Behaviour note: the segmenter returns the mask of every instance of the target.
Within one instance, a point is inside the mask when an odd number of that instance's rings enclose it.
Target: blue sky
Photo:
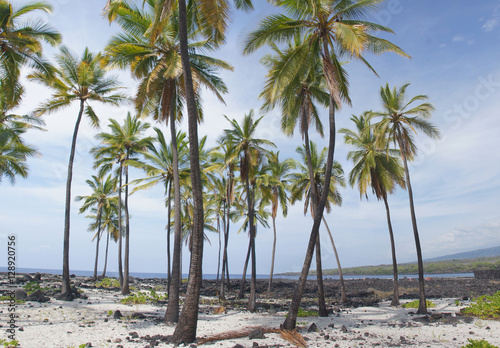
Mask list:
[[[379,88],[387,82],[392,86],[410,83],[409,95],[426,94],[435,107],[432,120],[440,129],[443,137],[437,141],[418,136],[419,155],[410,167],[419,228],[424,258],[500,245],[500,136],[500,0],[473,2],[464,0],[422,1],[395,1],[387,1],[372,20],[390,27],[396,32],[388,37],[412,56],[411,60],[388,54],[367,57],[380,78],[358,63],[348,63],[347,68],[350,78],[352,107],[345,106],[337,115],[337,128],[352,128],[350,116],[368,110],[380,110]],[[27,133],[27,141],[37,146],[43,156],[29,160],[30,176],[25,180],[19,178],[14,186],[5,181],[0,185],[0,239],[3,246],[8,234],[18,234],[18,267],[61,269],[65,178],[72,132],[77,113],[76,106],[45,117],[48,131]],[[257,111],[261,105],[258,97],[266,71],[258,61],[267,51],[262,49],[249,56],[242,56],[243,41],[248,32],[255,28],[259,19],[275,10],[268,3],[259,1],[254,12],[248,13],[234,12],[226,45],[215,55],[231,63],[236,71],[221,74],[229,89],[225,106],[208,94],[204,96],[205,122],[200,128],[200,133],[207,136],[211,146],[228,125],[223,115],[240,120],[251,108]],[[368,201],[359,199],[359,193],[348,187],[342,190],[343,205],[333,209],[326,219],[332,229],[343,266],[391,263],[384,205],[371,196]],[[165,236],[166,210],[163,205],[163,188],[159,186],[151,190],[137,193],[130,198],[131,226],[131,271],[136,272],[163,272],[166,268]],[[117,28],[108,24],[100,13],[106,1],[53,0],[53,15],[41,15],[62,33],[64,44],[79,54],[87,46],[93,51],[101,51]],[[304,217],[302,203],[291,207],[287,218],[279,217],[277,222],[278,238],[275,272],[298,271],[302,265],[311,225],[311,216]],[[78,214],[79,203],[72,200],[70,252],[70,269],[89,270],[93,267],[95,246],[87,229],[89,221]],[[406,191],[399,190],[389,198],[396,239],[398,261],[403,262],[416,260]],[[97,144],[94,137],[97,131],[84,122],[78,139],[73,181],[73,196],[89,194],[85,180],[94,174],[88,150]],[[302,141],[299,135],[288,139],[279,131],[279,110],[267,113],[258,134],[275,142],[283,158],[295,156],[295,149]],[[237,232],[240,226],[235,224],[230,237],[230,273],[241,273],[248,241],[247,234]],[[259,227],[257,238],[258,273],[269,273],[273,232]],[[27,83],[27,95],[18,113],[31,111],[50,96],[49,90],[39,85]],[[209,233],[211,244],[205,243],[204,273],[216,273],[218,236]],[[109,108],[95,104],[102,121],[102,130],[106,130],[109,118],[122,119],[131,108]],[[332,249],[325,230],[321,230],[324,268],[335,268]],[[353,165],[345,160],[349,148],[338,136],[335,158],[340,161],[347,175]],[[126,72],[115,71],[131,96],[136,84]],[[117,270],[116,244],[110,247],[110,270]],[[326,140],[314,135],[313,139],[321,146],[326,146]],[[58,50],[46,47],[46,55],[51,58]],[[184,250],[184,269],[188,267],[188,251]],[[326,123],[326,109],[322,116]]]

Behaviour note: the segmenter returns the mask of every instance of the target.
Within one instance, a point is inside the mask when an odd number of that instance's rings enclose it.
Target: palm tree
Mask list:
[[[253,109],[245,115],[241,125],[234,119],[230,120],[226,117],[233,128],[224,130],[223,141],[229,141],[232,145],[231,153],[233,157],[240,158],[240,174],[241,180],[244,184],[248,210],[249,230],[252,269],[251,288],[248,306],[248,310],[252,312],[256,311],[256,270],[255,247],[255,233],[254,210],[255,197],[250,189],[250,184],[252,171],[258,166],[259,157],[267,151],[261,146],[275,146],[273,143],[265,139],[255,138],[256,130],[263,116],[254,121],[253,115]]]
[[[101,237],[102,218],[104,209],[110,210],[112,204],[117,204],[117,196],[112,196],[116,190],[117,180],[110,175],[108,175],[105,180],[96,176],[92,176],[92,180],[87,180],[86,182],[93,191],[90,195],[84,196],[76,196],[77,201],[85,200],[79,212],[84,213],[94,207],[96,211],[96,218],[95,222],[97,225],[97,231],[93,239],[97,239],[96,244],[96,254],[94,266],[94,273],[93,278],[97,281],[97,272],[99,252],[99,245]]]
[[[292,204],[299,200],[304,200],[304,215],[309,209],[314,219],[316,206],[314,200],[325,191],[325,180],[327,148],[319,152],[315,143],[311,141],[309,147],[310,151],[309,155],[305,146],[299,147],[296,151],[300,157],[300,162],[297,162],[298,172],[291,175],[291,200]],[[337,186],[345,186],[342,166],[335,160],[332,167],[332,176],[329,185],[328,199],[325,205],[326,211],[330,213],[332,204],[341,205],[342,199]],[[320,248],[319,235],[316,242],[316,256],[320,314],[327,315],[326,306],[324,300],[324,292],[322,278],[322,270]],[[322,220],[327,229],[338,266],[341,289],[341,302],[347,302],[347,298],[341,265],[333,238],[327,223],[323,216]],[[310,165],[309,162],[306,168],[303,164],[310,155]],[[312,167],[312,181],[309,167]],[[313,192],[317,192],[316,196]]]
[[[94,101],[118,106],[129,100],[123,94],[115,93],[120,85],[115,77],[107,78],[104,70],[101,66],[102,58],[100,54],[93,54],[87,47],[80,58],[76,57],[67,47],[62,47],[60,55],[55,56],[59,66],[53,77],[43,72],[36,72],[30,75],[29,78],[46,85],[55,91],[51,99],[42,104],[34,113],[38,115],[55,112],[70,105],[75,101],[79,101],[79,111],[74,129],[69,159],[66,189],[63,258],[63,272],[62,299],[70,300],[74,297],[71,293],[69,271],[69,251],[70,217],[71,188],[73,169],[73,164],[79,127],[84,112],[94,127],[99,127],[99,119],[89,102]]]
[[[315,0],[311,1],[299,0],[275,0],[275,4],[286,8],[291,17],[282,14],[272,15],[262,20],[259,29],[251,33],[245,45],[244,53],[249,53],[266,44],[285,42],[294,38],[298,35],[303,35],[305,39],[303,44],[317,56],[321,58],[325,80],[330,94],[329,121],[329,139],[326,178],[330,181],[335,142],[335,108],[340,107],[342,101],[350,102],[346,72],[340,64],[340,57],[360,60],[373,70],[363,56],[367,52],[379,54],[389,51],[402,55],[407,56],[401,49],[388,41],[371,35],[372,31],[392,32],[389,28],[360,19],[376,11],[381,0],[356,1],[352,0]],[[284,325],[284,329],[293,329],[296,324],[297,315],[310,266],[319,229],[328,195],[326,190],[320,198],[309,241],[306,256],[300,278]],[[304,56],[295,56],[299,63],[294,65],[305,64]]]
[[[54,46],[61,42],[61,35],[42,20],[26,19],[25,16],[30,15],[34,12],[39,11],[51,14],[52,6],[43,1],[25,3],[24,5],[13,7],[11,1],[0,0],[0,75],[2,80],[8,88],[2,90],[9,102],[15,101],[22,92],[22,88],[19,83],[19,79],[21,67],[27,64],[30,66],[51,74],[53,68],[42,57],[42,41]]]
[[[38,155],[37,149],[25,144],[20,140],[19,136],[25,132],[21,129],[14,129],[16,130],[8,129],[0,124],[0,184],[4,175],[14,185],[16,176],[20,176],[24,178],[28,177],[28,167],[26,163],[27,158]]]
[[[274,265],[276,249],[277,236],[276,229],[276,219],[278,208],[280,208],[284,217],[287,217],[289,197],[288,197],[287,193],[290,182],[289,175],[290,170],[295,169],[295,161],[288,159],[282,162],[279,159],[279,152],[269,152],[267,158],[268,164],[267,162],[266,172],[264,179],[264,185],[270,188],[271,192],[271,198],[273,230],[274,235],[270,274],[267,293],[271,295],[272,289],[272,284],[274,269]]]
[[[372,191],[379,200],[383,199],[385,206],[390,238],[393,266],[394,291],[391,306],[399,306],[399,300],[398,275],[394,236],[391,221],[387,195],[393,192],[397,184],[403,188],[405,187],[404,175],[404,170],[399,160],[399,151],[391,149],[388,151],[377,146],[377,139],[371,126],[369,113],[365,112],[364,114],[358,117],[353,115],[351,119],[355,124],[356,130],[341,129],[339,132],[344,134],[345,143],[355,146],[356,150],[349,152],[347,158],[354,162],[354,166],[349,175],[349,182],[352,188],[356,183],[360,194],[360,199],[364,196],[368,199],[367,189],[371,187]]]
[[[178,29],[177,17],[173,16],[162,21],[153,32],[151,29],[155,23],[154,12],[158,3],[154,1],[148,1],[149,12],[145,12],[122,1],[114,1],[108,11],[126,32],[113,38],[107,49],[110,62],[120,67],[130,66],[133,76],[141,80],[136,99],[137,111],[144,115],[152,115],[158,121],[170,123],[173,160],[174,209],[176,214],[180,214],[180,189],[178,169],[178,153],[175,142],[176,136],[175,121],[182,118],[183,103],[185,98],[184,78],[179,53]],[[207,42],[195,42],[190,48],[192,52],[189,57],[196,86],[195,92],[199,94],[199,86],[203,85],[215,92],[221,101],[221,93],[226,93],[226,87],[215,74],[217,68],[233,69],[230,65],[222,61],[196,53],[195,49],[213,49]],[[165,317],[165,322],[177,322],[179,314],[180,257],[181,239],[180,215],[174,218],[174,248],[172,278],[169,289],[169,301]],[[198,105],[198,115],[203,116],[199,105]],[[195,96],[198,104],[199,95]]]
[[[154,139],[151,137],[144,137],[143,134],[150,126],[150,124],[141,122],[138,117],[133,117],[127,112],[127,116],[122,127],[115,119],[110,119],[109,127],[111,131],[110,133],[103,132],[96,135],[96,138],[100,140],[101,146],[91,149],[91,153],[94,153],[97,160],[95,167],[103,166],[100,170],[101,175],[110,170],[115,160],[119,165],[118,169],[119,181],[119,200],[121,203],[122,174],[126,175],[124,185],[125,189],[124,207],[125,213],[125,246],[123,274],[122,294],[126,295],[130,293],[129,284],[129,262],[130,234],[129,211],[128,206],[129,174],[128,167],[130,161],[137,161],[137,156],[141,154]],[[121,211],[118,218],[121,219]]]
[[[419,303],[418,314],[427,314],[427,309],[425,291],[423,261],[414,206],[413,195],[407,161],[412,160],[416,154],[417,150],[412,134],[419,130],[431,138],[436,139],[440,136],[438,129],[428,121],[434,108],[431,103],[422,103],[416,106],[410,105],[415,102],[427,100],[429,98],[424,95],[418,95],[408,100],[406,93],[407,83],[398,89],[395,87],[391,90],[387,83],[385,87],[381,87],[380,94],[384,111],[372,113],[376,116],[382,117],[382,120],[375,125],[378,138],[379,145],[388,148],[388,139],[392,139],[394,143],[398,145],[404,166],[406,185],[408,191],[412,224],[417,254],[418,271],[419,279]]]
[[[106,276],[107,267],[108,253],[109,243],[110,237],[113,238],[113,241],[118,242],[119,238],[119,231],[118,224],[119,226],[118,217],[118,200],[109,207],[109,209],[105,207],[101,216],[101,231],[107,231],[107,236],[105,252],[105,258],[102,276],[100,277],[103,278]],[[98,227],[94,223],[90,228],[91,232],[97,230]],[[96,216],[94,217],[89,217],[95,221]]]

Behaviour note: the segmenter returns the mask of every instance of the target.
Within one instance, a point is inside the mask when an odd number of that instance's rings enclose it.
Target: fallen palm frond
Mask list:
[[[211,336],[203,338],[198,339],[198,343],[201,344],[223,340],[232,339],[242,338],[248,336],[252,332],[260,329],[264,333],[277,333],[281,331],[280,329],[276,329],[265,327],[256,326],[258,327],[251,327],[235,330],[225,332]]]
[[[298,333],[296,329],[290,330],[283,329],[279,329],[278,331],[283,339],[284,339],[298,347],[305,348],[307,347],[307,343],[305,341],[303,337],[300,333]]]

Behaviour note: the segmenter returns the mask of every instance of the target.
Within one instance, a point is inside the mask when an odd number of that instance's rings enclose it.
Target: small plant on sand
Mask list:
[[[466,308],[460,309],[463,314],[475,316],[479,317],[483,319],[500,319],[500,290],[493,295],[484,295],[478,298],[473,300],[475,302]]]
[[[298,312],[297,317],[304,317],[317,316],[319,315],[317,311],[313,310],[304,310],[303,308],[299,308]]]
[[[117,279],[111,278],[105,278],[101,281],[96,283],[96,287],[113,288],[118,288],[120,287],[120,283]]]
[[[1,344],[5,347],[9,348],[13,348],[18,347],[18,341],[16,340],[8,341],[4,339],[0,339],[0,344]]]
[[[120,300],[121,304],[144,304],[150,302],[150,303],[154,303],[166,299],[166,296],[162,297],[163,296],[158,295],[154,289],[152,289],[149,294],[145,292],[138,292]]]
[[[112,310],[108,310],[107,315],[108,317],[109,315],[109,317],[113,315],[113,311]]]
[[[461,347],[464,348],[500,348],[497,346],[495,346],[491,344],[485,340],[484,339],[480,340],[476,340],[468,339],[468,344],[464,346]]]
[[[416,300],[403,304],[402,305],[403,308],[419,308],[419,300]],[[430,300],[426,300],[427,307],[436,307],[436,305],[432,302]]]

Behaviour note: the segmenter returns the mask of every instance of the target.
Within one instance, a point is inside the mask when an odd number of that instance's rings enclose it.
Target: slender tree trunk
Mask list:
[[[172,269],[172,277],[169,292],[169,299],[166,312],[164,318],[164,322],[177,322],[179,319],[179,293],[181,282],[181,250],[182,242],[181,219],[181,199],[178,156],[178,148],[175,123],[175,96],[172,97],[170,120],[171,146],[172,150],[173,166],[174,202],[174,243]]]
[[[222,259],[222,265],[221,278],[220,285],[219,298],[220,300],[225,301],[225,276],[227,260],[227,232],[226,228],[227,224],[226,225],[227,207],[227,198],[224,205],[223,226],[224,232],[224,245]]]
[[[122,186],[123,168],[123,164],[124,163],[120,162],[119,173],[119,212],[118,223],[119,235],[118,244],[119,242],[118,249],[118,262],[119,276],[120,286],[121,288],[123,284],[123,280],[122,251],[122,239],[123,233],[122,208]]]
[[[167,214],[168,218],[167,229],[167,294],[169,295],[170,288],[171,282],[171,235],[171,222],[171,196],[172,180],[169,180],[168,189],[168,203]]]
[[[249,238],[249,242],[248,249],[245,261],[244,266],[241,283],[239,292],[238,297],[240,299],[244,299],[245,285],[247,271],[248,263],[250,259],[251,251],[251,242]]]
[[[275,224],[276,217],[274,214],[272,218],[273,224],[273,231],[274,235],[273,244],[272,254],[271,267],[270,273],[268,286],[268,290],[267,291],[268,295],[272,293],[272,287],[274,268],[275,259],[276,245],[277,240],[276,227],[276,222]]]
[[[106,246],[104,267],[103,269],[102,278],[104,278],[105,277],[107,268],[108,252],[109,243],[110,235],[109,231],[108,230],[107,237]]]
[[[230,220],[230,209],[232,201],[231,193],[233,188],[233,179],[234,173],[229,174],[229,179],[227,196],[226,229],[225,238],[224,255],[225,259],[226,279],[226,284],[228,291],[232,291],[232,287],[230,281],[229,269],[228,262],[228,242],[229,238]]]
[[[185,81],[186,93],[186,100],[188,116],[188,129],[190,149],[190,170],[194,209],[193,214],[193,246],[191,254],[189,277],[185,303],[173,336],[173,341],[178,342],[191,343],[195,341],[196,335],[199,305],[199,299],[202,280],[202,271],[204,227],[203,192],[200,168],[197,114],[188,50],[187,21],[187,17],[186,4],[185,0],[178,0],[179,16],[179,31],[180,53]]]
[[[62,288],[61,293],[66,294],[68,300],[72,299],[71,293],[71,289],[69,269],[69,249],[70,227],[70,213],[71,193],[71,189],[73,169],[73,164],[75,155],[76,143],[78,134],[79,126],[80,125],[84,109],[85,100],[81,100],[79,113],[75,124],[72,141],[69,160],[66,187],[65,212],[64,234],[63,247],[63,257]]]
[[[295,329],[297,316],[310,267],[315,247],[316,241],[324,210],[329,190],[325,189],[322,193],[316,214],[315,214],[313,226],[311,232],[303,267],[291,303],[288,314],[283,324],[283,327],[288,330]],[[329,116],[329,144],[326,167],[325,180],[324,187],[328,188],[330,184],[333,162],[333,158],[335,147],[335,137],[336,133],[335,126],[335,112],[333,99],[330,101]]]
[[[218,256],[217,275],[217,282],[219,281],[221,261],[221,247],[222,249],[221,240],[220,219],[220,217],[218,213],[217,215],[217,222],[218,240]]]
[[[125,168],[125,196],[124,200],[125,216],[125,224],[126,222],[125,231],[125,244],[124,267],[124,275],[122,287],[122,292],[121,290],[122,295],[126,295],[130,294],[129,281],[130,281],[129,276],[130,271],[129,268],[130,236],[130,225],[128,203],[128,180],[129,182],[128,164]],[[126,160],[130,159],[128,154],[127,154]]]
[[[316,266],[317,270],[316,271],[318,291],[318,299],[319,317],[328,317],[328,311],[326,307],[323,279],[322,269],[321,250],[320,241],[320,237],[319,232],[316,239],[316,245],[315,249],[316,251]]]
[[[327,230],[332,246],[336,260],[337,265],[339,273],[339,279],[341,291],[341,301],[342,303],[346,303],[348,301],[347,297],[346,292],[345,282],[343,277],[343,273],[340,261],[336,247],[333,239],[332,234],[324,216],[323,217],[323,222]]]
[[[416,314],[427,314],[427,308],[425,291],[423,259],[422,254],[419,235],[417,225],[412,189],[410,179],[409,169],[408,168],[406,155],[404,151],[405,146],[403,146],[403,142],[400,130],[398,127],[397,131],[397,139],[399,144],[400,150],[403,160],[406,178],[406,185],[409,197],[411,217],[417,255],[419,291],[419,307]]]
[[[253,195],[254,187],[250,191],[250,187],[248,175],[249,175],[248,171],[249,161],[247,161],[247,170],[246,177],[247,201],[248,207],[249,229],[250,237],[251,259],[251,270],[250,291],[248,304],[247,309],[252,313],[256,311],[256,266],[255,243],[255,236],[254,207],[254,199]]]
[[[387,220],[390,237],[391,249],[393,265],[393,271],[394,287],[393,298],[391,302],[391,306],[399,306],[399,298],[398,275],[398,270],[396,257],[396,253],[394,236],[390,217],[390,213],[389,206],[387,200],[387,196],[384,192],[383,196],[384,204],[385,204]]]
[[[98,229],[97,234],[96,249],[96,253],[94,269],[94,273],[93,278],[95,282],[97,279],[98,258],[99,256],[99,247],[101,228],[101,208],[99,208],[98,219]]]

